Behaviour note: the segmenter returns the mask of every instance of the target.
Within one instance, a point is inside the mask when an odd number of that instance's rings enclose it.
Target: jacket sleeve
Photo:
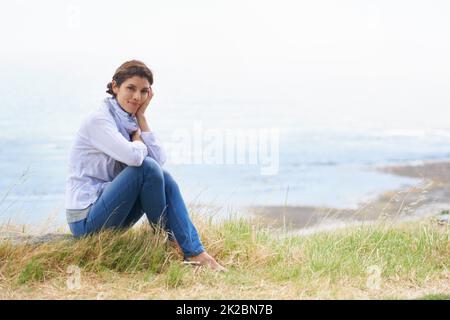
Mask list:
[[[161,167],[166,161],[166,155],[161,143],[157,136],[152,132],[141,132],[141,137],[144,142],[146,146],[148,151],[148,155],[152,158],[156,160],[159,164]]]
[[[119,132],[115,124],[106,118],[97,117],[91,119],[86,125],[86,129],[89,140],[94,147],[108,155],[114,159],[129,166],[140,166],[145,158],[148,154],[147,146],[140,141],[136,141],[130,142]]]

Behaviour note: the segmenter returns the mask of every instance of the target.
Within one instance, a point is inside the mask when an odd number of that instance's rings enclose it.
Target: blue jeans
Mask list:
[[[69,224],[72,234],[77,237],[94,233],[106,228],[127,228],[133,225],[145,214],[151,224],[161,224],[178,243],[184,254],[185,258],[200,254],[204,249],[196,229],[190,218],[179,188],[172,176],[167,171],[162,169],[154,159],[146,157],[140,167],[126,167],[104,190],[100,196],[90,208],[88,215],[85,219]]]

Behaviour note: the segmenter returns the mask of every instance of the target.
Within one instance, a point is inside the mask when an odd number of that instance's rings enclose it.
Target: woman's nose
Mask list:
[[[139,92],[135,92],[133,95],[133,99],[137,101],[141,100],[140,99],[140,93]]]

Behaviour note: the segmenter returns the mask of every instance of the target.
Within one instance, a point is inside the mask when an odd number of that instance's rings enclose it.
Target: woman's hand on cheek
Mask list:
[[[150,90],[147,98],[144,102],[138,109],[136,112],[136,115],[144,115],[147,108],[153,96],[153,92],[151,88]]]

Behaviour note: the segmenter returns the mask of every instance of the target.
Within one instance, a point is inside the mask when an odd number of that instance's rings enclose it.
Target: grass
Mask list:
[[[449,225],[437,225],[431,221],[411,222],[394,225],[382,223],[302,236],[288,235],[282,231],[259,225],[255,221],[235,218],[216,224],[194,217],[207,251],[230,270],[226,273],[216,273],[205,268],[198,269],[181,264],[182,256],[169,242],[165,233],[159,229],[142,225],[126,231],[107,231],[78,240],[70,239],[37,245],[0,242],[0,298],[20,299],[25,298],[78,298],[213,299],[365,299],[450,299],[450,263]],[[68,272],[75,267],[79,272],[79,285],[75,288],[68,285],[68,280],[73,281],[74,273]]]
[[[430,294],[418,298],[418,300],[450,300],[450,294]]]

